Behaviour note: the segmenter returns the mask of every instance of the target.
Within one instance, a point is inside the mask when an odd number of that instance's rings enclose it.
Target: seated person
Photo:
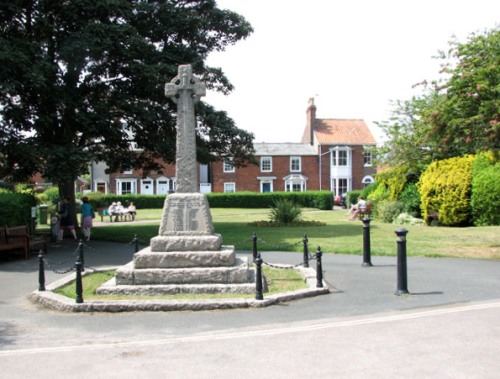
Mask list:
[[[136,208],[133,202],[130,202],[129,206],[128,207],[128,214],[129,216],[131,221],[133,221],[135,220],[136,212]]]
[[[351,220],[355,220],[358,216],[359,213],[366,209],[367,205],[366,199],[365,201],[364,198],[360,196],[358,199],[358,203],[352,208],[353,212],[353,216],[349,219]]]
[[[115,219],[114,221],[117,222],[120,215],[120,213],[118,209],[117,208],[117,204],[118,203],[114,202],[109,206],[108,211],[109,216],[110,214],[110,219],[112,222],[112,218],[114,215]]]
[[[126,219],[128,214],[128,209],[124,208],[121,202],[117,202],[116,205],[116,210],[120,217],[120,218],[122,221]]]

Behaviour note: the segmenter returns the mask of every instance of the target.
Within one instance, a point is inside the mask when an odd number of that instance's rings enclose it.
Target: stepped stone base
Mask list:
[[[116,281],[114,277],[96,290],[96,294],[107,295],[111,294],[118,295],[126,295],[149,296],[176,294],[186,294],[190,293],[201,294],[238,293],[245,294],[251,294],[255,293],[255,283],[229,284],[187,284],[179,285],[175,284],[163,285],[137,285],[133,286],[125,285],[116,285]]]
[[[135,268],[133,262],[119,268],[116,272],[116,285],[128,285],[132,286],[137,285],[186,284],[215,284],[248,283],[250,278],[247,257],[243,258],[237,258],[234,266],[228,267],[197,267],[175,268],[149,268],[139,269]]]
[[[234,246],[222,246],[220,250],[216,251],[186,251],[164,252],[153,252],[149,246],[134,255],[133,260],[136,269],[155,268],[175,268],[200,267],[234,266],[235,262]]]
[[[234,246],[223,246],[217,251],[188,251],[158,252],[152,251],[151,247],[147,247],[134,254],[133,261],[117,269],[114,279],[97,289],[98,294],[121,294],[144,295],[185,293],[250,293],[255,292],[255,269],[249,268],[248,257],[236,257]]]
[[[154,237],[150,240],[151,251],[157,252],[180,251],[216,251],[220,249],[222,245],[222,238],[220,234],[210,234],[208,235],[188,233],[181,235],[178,231],[175,235],[162,235]]]

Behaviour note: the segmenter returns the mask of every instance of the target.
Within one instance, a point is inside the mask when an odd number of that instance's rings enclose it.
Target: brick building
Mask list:
[[[337,195],[356,189],[360,189],[374,181],[375,169],[372,165],[372,148],[377,144],[365,121],[358,119],[317,119],[314,99],[310,99],[306,112],[306,125],[301,143],[258,143],[254,144],[258,164],[240,168],[232,167],[230,158],[212,165],[212,182],[214,192],[252,191],[257,192],[323,190],[331,190]]]
[[[285,191],[330,190],[337,196],[353,189],[360,189],[374,181],[375,169],[372,165],[372,148],[377,144],[365,122],[360,119],[317,119],[314,99],[310,99],[306,112],[306,125],[301,143],[254,143],[255,153],[258,165],[251,164],[245,167],[234,167],[230,158],[208,165],[199,165],[200,192],[238,192],[243,191],[262,192]],[[91,176],[92,190],[105,193],[128,194],[163,194],[174,192],[176,187],[175,164],[162,164],[162,169],[157,172],[149,173],[145,178],[141,171],[105,174],[106,165],[102,163],[92,163]]]

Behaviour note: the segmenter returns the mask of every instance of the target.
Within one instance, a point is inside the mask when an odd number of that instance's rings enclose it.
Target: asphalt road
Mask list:
[[[43,309],[31,303],[26,297],[38,287],[38,259],[0,261],[0,376],[6,378],[134,378],[138,377],[199,378],[397,378],[498,378],[500,370],[500,261],[418,258],[408,258],[408,296],[396,296],[396,257],[372,257],[373,267],[361,267],[362,256],[324,255],[323,264],[325,278],[334,290],[330,294],[265,308],[191,312],[150,312],[69,314]],[[132,260],[133,245],[90,241],[85,248],[85,262],[88,267],[117,266]],[[52,266],[61,272],[75,261],[76,243],[66,241],[50,247],[48,261],[62,264]],[[272,263],[297,263],[301,261],[300,253],[263,253],[263,260]],[[59,279],[61,275],[47,270],[47,283]]]

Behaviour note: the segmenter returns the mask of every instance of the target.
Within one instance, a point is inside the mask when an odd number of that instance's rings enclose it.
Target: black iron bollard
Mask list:
[[[253,261],[255,262],[257,258],[258,254],[257,247],[257,236],[255,232],[254,232],[252,237],[253,245],[252,249],[253,253]]]
[[[397,239],[397,290],[395,294],[399,296],[399,295],[408,294],[409,292],[407,286],[407,271],[406,248],[406,237],[408,230],[404,229],[397,229],[395,232],[398,238]]]
[[[139,250],[139,240],[137,234],[134,235],[134,240],[135,252],[136,254]]]
[[[84,255],[83,244],[82,240],[80,240],[78,250],[79,251],[78,256],[80,261],[82,265],[82,271],[85,271],[84,264]]]
[[[304,247],[303,252],[303,266],[306,268],[310,267],[309,266],[309,252],[308,243],[308,239],[307,235],[304,235],[303,242]]]
[[[45,282],[44,263],[44,257],[43,250],[42,248],[39,252],[38,258],[39,262],[39,286],[38,290],[41,291],[45,291]]]
[[[363,225],[363,262],[362,267],[372,267],[371,258],[370,232],[370,224],[371,218],[367,217],[366,217],[362,219]]]
[[[262,274],[262,263],[263,261],[259,254],[255,260],[256,268],[256,295],[255,299],[258,300],[264,300],[263,295]]]
[[[318,246],[316,254],[316,277],[317,281],[316,286],[318,288],[322,288],[323,286],[323,281],[322,262],[321,260],[322,254],[320,247]]]
[[[82,276],[82,272],[83,264],[81,261],[79,255],[75,264],[76,270],[76,303],[83,303],[83,295]]]

